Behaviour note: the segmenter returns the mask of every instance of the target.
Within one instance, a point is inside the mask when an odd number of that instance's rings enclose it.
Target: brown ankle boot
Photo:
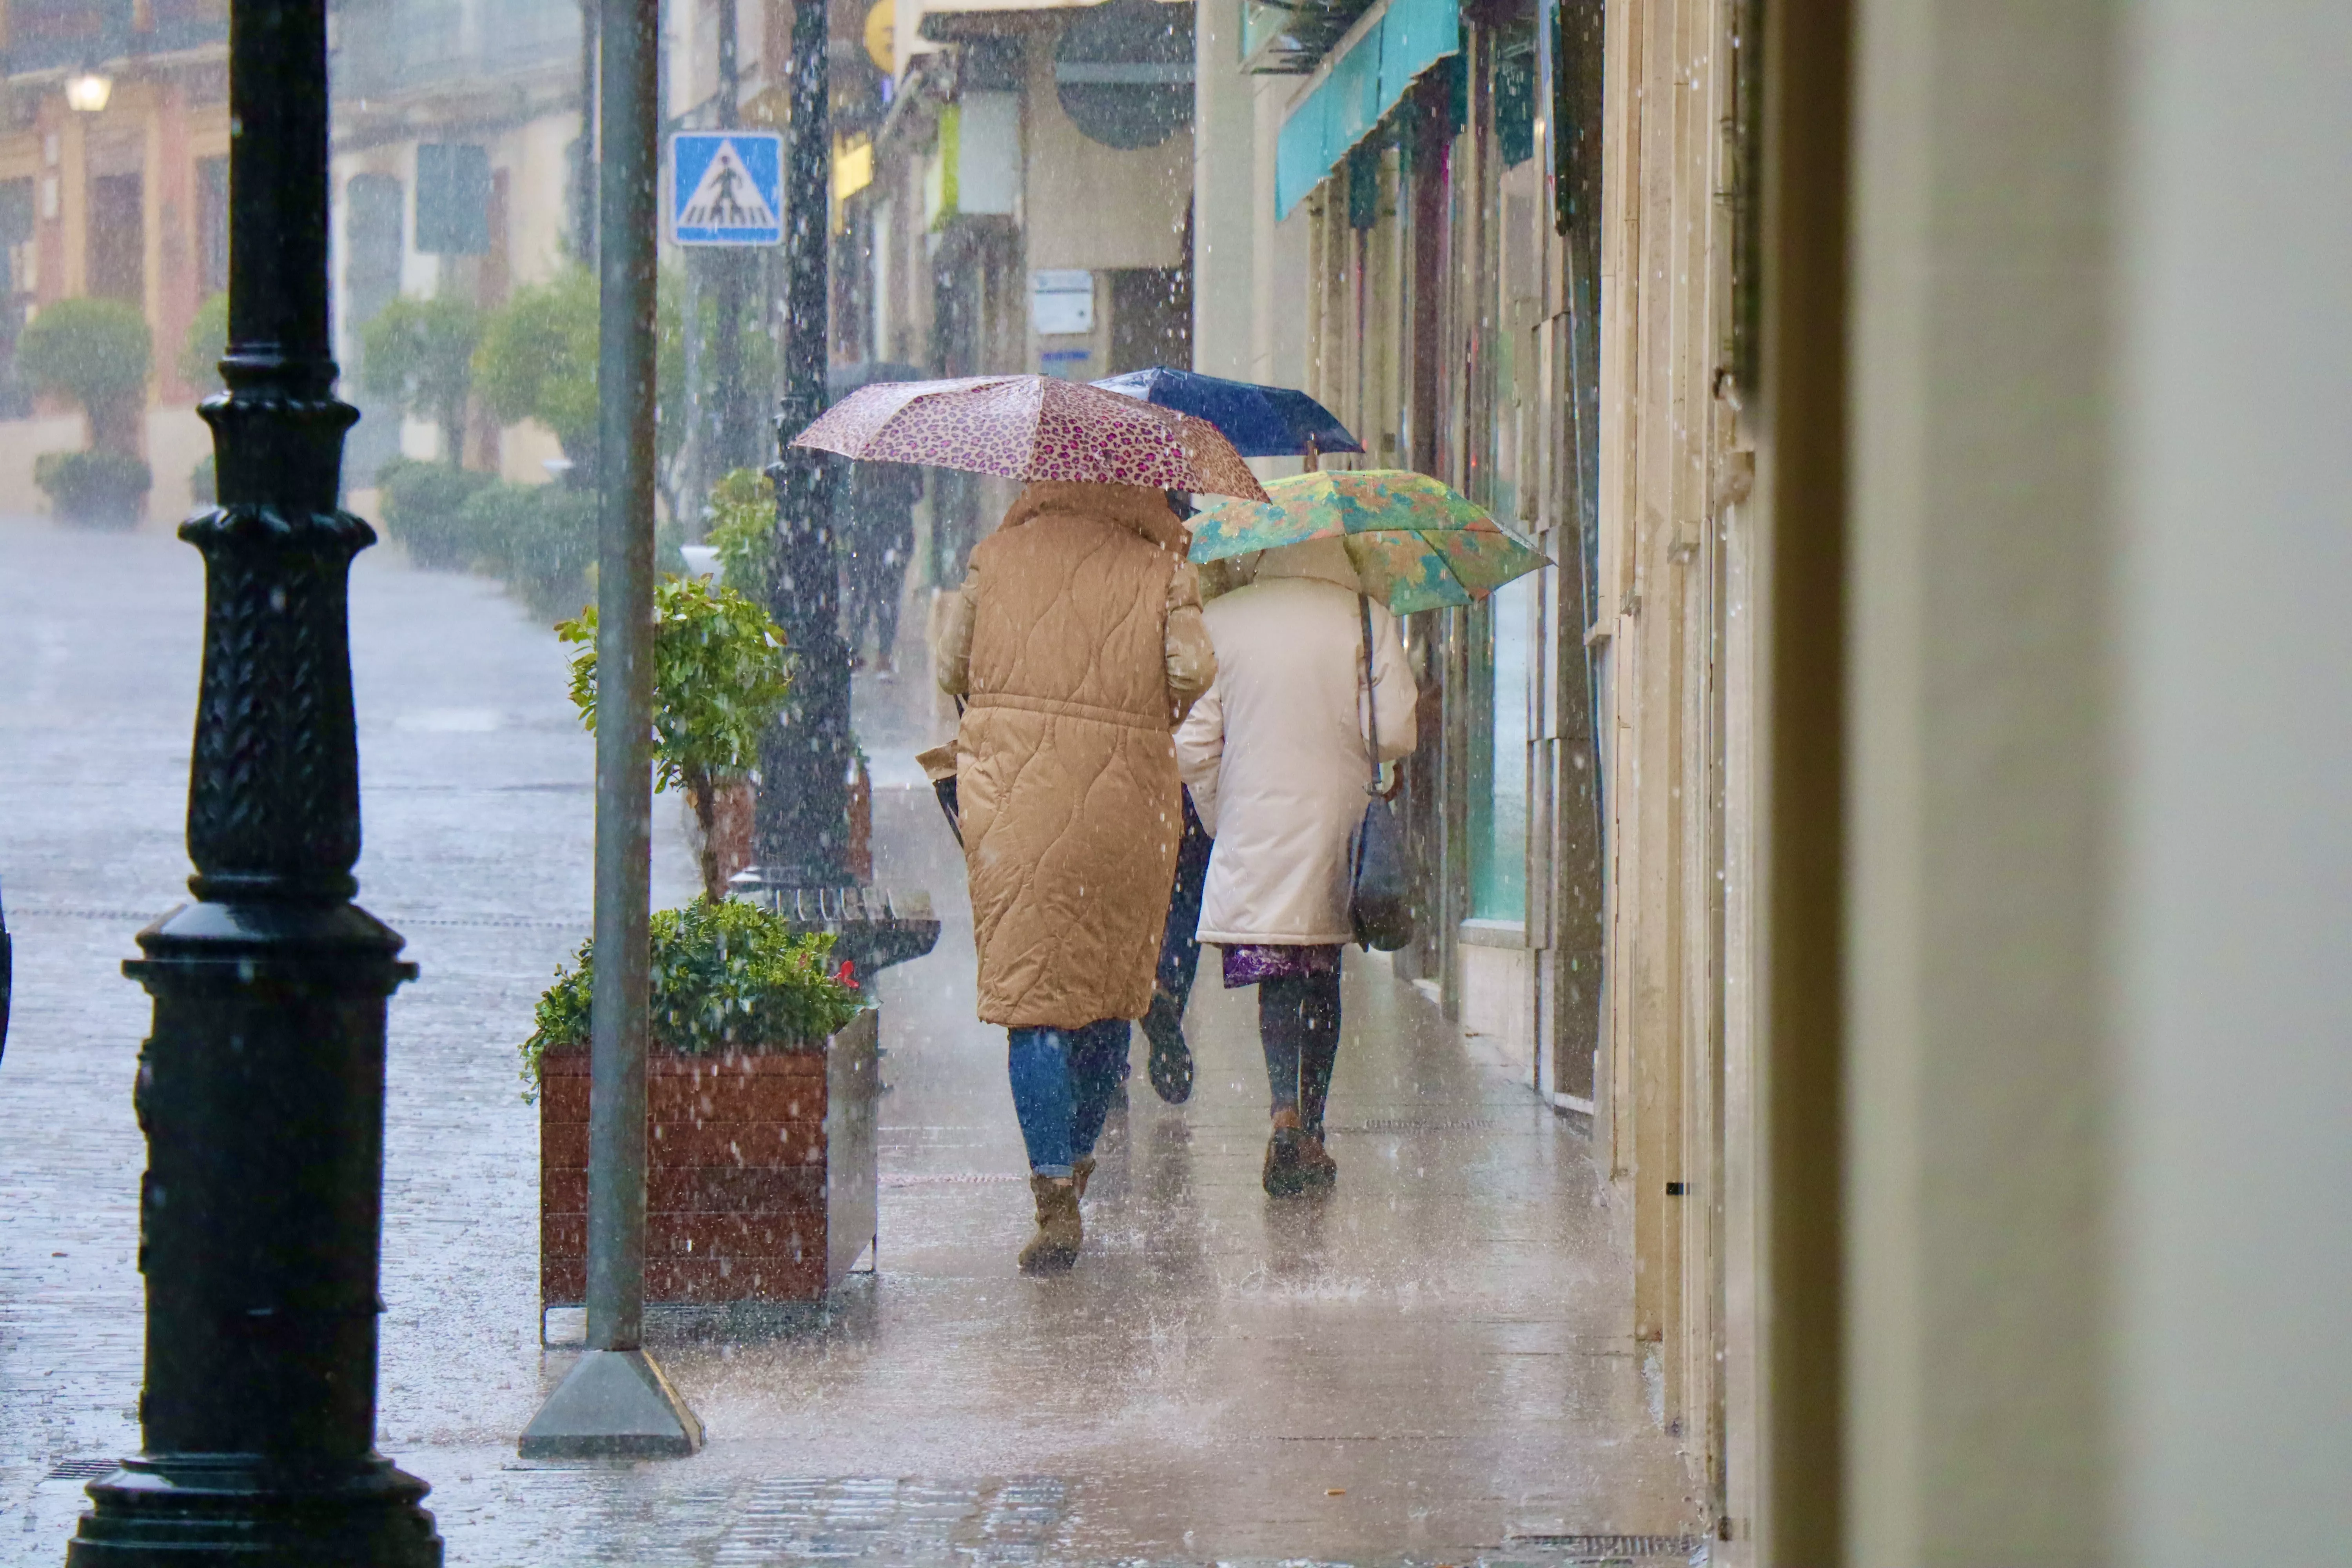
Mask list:
[[[1309,1179],[1300,1161],[1306,1141],[1296,1110],[1286,1110],[1275,1115],[1262,1173],[1262,1185],[1270,1196],[1282,1197],[1295,1195],[1304,1190]]]
[[[1019,1255],[1021,1272],[1034,1275],[1066,1272],[1075,1262],[1083,1238],[1076,1182],[1073,1179],[1034,1175],[1031,1184],[1036,1205],[1037,1233]]]
[[[1090,1179],[1097,1167],[1096,1158],[1090,1154],[1073,1163],[1073,1182],[1078,1196],[1082,1201],[1087,1193]]]
[[[1307,1185],[1311,1188],[1327,1189],[1336,1184],[1337,1165],[1326,1148],[1320,1128],[1302,1131],[1298,1159],[1300,1173]]]

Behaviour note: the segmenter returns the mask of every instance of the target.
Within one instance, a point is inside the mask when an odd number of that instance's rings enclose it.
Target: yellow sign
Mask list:
[[[870,139],[861,138],[836,142],[833,158],[831,209],[833,233],[839,234],[845,231],[845,215],[844,205],[847,199],[872,184],[874,174],[874,151]]]
[[[876,68],[886,75],[896,77],[895,0],[876,0],[866,14],[864,30],[864,46]]]

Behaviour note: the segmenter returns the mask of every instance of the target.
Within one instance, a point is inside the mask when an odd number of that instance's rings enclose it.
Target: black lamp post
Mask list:
[[[762,874],[770,883],[829,889],[847,882],[847,773],[851,759],[849,652],[839,633],[839,590],[832,527],[834,470],[826,456],[787,443],[824,412],[826,397],[830,155],[827,71],[828,9],[823,0],[805,0],[794,7],[791,50],[790,138],[785,182],[786,307],[785,390],[779,410],[780,460],[769,468],[778,497],[778,548],[770,605],[797,657],[795,687],[782,725],[763,749],[755,828]]]
[[[206,561],[205,633],[186,824],[194,899],[139,934],[144,957],[124,966],[153,996],[153,1029],[142,1052],[135,1102],[149,1144],[139,1260],[148,1291],[142,1454],[88,1489],[93,1502],[68,1552],[73,1568],[224,1560],[435,1568],[443,1556],[421,1483],[374,1453],[386,997],[415,973],[398,935],[352,903],[361,826],[347,620],[347,570],[373,531],[336,507],[343,437],[357,413],[335,397],[328,330],[329,121],[325,0],[233,0],[230,21],[231,258],[226,389],[200,410],[215,431],[220,505],[181,527]]]

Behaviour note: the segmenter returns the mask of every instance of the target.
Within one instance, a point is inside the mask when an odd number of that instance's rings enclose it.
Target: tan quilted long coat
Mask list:
[[[1050,482],[1029,485],[996,532],[974,547],[966,579],[941,630],[940,684],[967,700],[957,742],[958,793],[979,955],[979,1017],[995,1026],[1076,1027],[1104,1019],[1140,1017],[1149,1005],[1182,820],[1172,731],[1214,678],[1214,659],[1202,618],[1195,570],[1182,558],[1188,537],[1160,491],[1125,486]]]

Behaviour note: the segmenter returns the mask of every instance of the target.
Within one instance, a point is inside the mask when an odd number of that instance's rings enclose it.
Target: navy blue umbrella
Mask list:
[[[1096,382],[1097,386],[1198,417],[1216,426],[1244,457],[1291,456],[1316,453],[1360,452],[1365,449],[1323,405],[1301,391],[1225,379],[1182,369],[1153,367]]]

